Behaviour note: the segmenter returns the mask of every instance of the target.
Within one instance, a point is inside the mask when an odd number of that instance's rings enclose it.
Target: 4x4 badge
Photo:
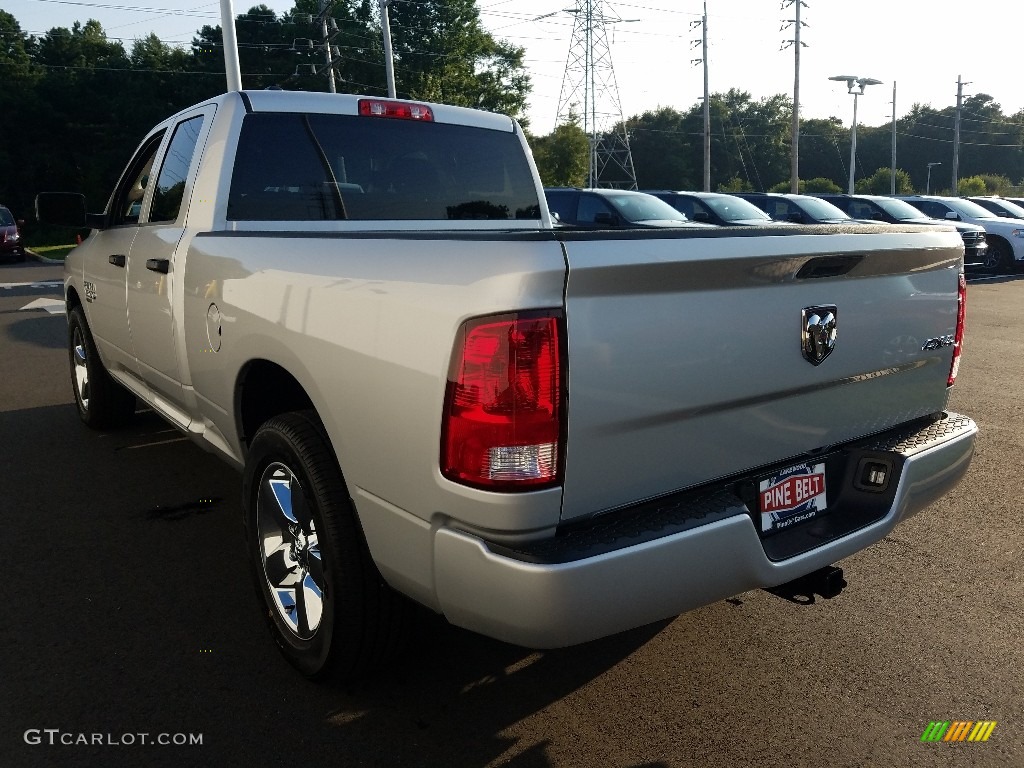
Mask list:
[[[804,308],[801,313],[801,348],[804,358],[815,366],[821,364],[835,348],[837,333],[837,307],[833,305],[821,305]]]

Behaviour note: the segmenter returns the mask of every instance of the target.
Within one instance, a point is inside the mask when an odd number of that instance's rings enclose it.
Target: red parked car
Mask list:
[[[0,257],[5,258],[11,257],[18,261],[24,261],[26,257],[19,230],[19,224],[24,223],[15,220],[10,210],[0,204]]]

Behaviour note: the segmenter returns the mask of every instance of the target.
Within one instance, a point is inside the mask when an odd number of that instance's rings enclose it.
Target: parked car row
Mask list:
[[[712,224],[692,221],[675,208],[652,195],[629,190],[609,189],[545,188],[545,195],[550,211],[562,225],[602,228],[635,227],[708,227]]]
[[[819,197],[830,202],[855,218],[871,220],[887,223],[921,226],[955,226],[960,233],[965,245],[965,263],[970,266],[994,269],[997,265],[990,262],[985,229],[976,224],[942,219],[928,216],[905,200],[877,195],[850,195],[821,193]]]
[[[972,223],[985,229],[988,252],[984,261],[985,268],[992,272],[1013,272],[1024,263],[1024,217],[1018,219],[999,216],[977,202],[980,198],[969,199],[952,197],[915,195],[902,198],[928,216],[945,221]]]
[[[993,273],[1014,271],[1024,266],[1024,198],[1017,204],[1011,199],[992,197],[963,198],[919,195],[905,196],[856,195],[817,193],[811,195],[758,192],[719,193],[665,190],[633,191],[610,189],[547,188],[545,192],[549,207],[562,225],[598,228],[633,227],[790,226],[801,224],[873,224],[888,223],[917,226],[954,226],[962,236],[965,249],[965,265]]]

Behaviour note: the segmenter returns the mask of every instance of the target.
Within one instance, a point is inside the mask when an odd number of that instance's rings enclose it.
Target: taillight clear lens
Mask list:
[[[562,448],[562,380],[559,318],[553,315],[537,316],[523,313],[476,319],[464,324],[457,339],[449,373],[442,428],[441,469],[444,476],[459,483],[491,490],[533,489],[557,484],[560,480]]]
[[[963,345],[965,322],[967,291],[965,275],[961,272],[959,276],[957,318],[952,361],[947,383],[948,388],[953,386],[957,377]]]

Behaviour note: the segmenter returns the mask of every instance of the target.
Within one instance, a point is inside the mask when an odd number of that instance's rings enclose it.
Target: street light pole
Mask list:
[[[855,166],[856,160],[857,126],[857,116],[858,98],[860,94],[857,92],[853,92],[854,99],[853,120],[851,128],[851,150],[849,167],[848,186],[847,194],[854,195]]]
[[[854,194],[854,188],[856,153],[857,127],[857,117],[858,97],[863,94],[868,85],[881,84],[882,81],[873,78],[842,75],[829,77],[830,80],[846,82],[848,86],[848,92],[854,96],[854,107],[853,122],[851,128],[851,154],[848,184],[848,194]]]
[[[930,194],[930,181],[931,171],[933,166],[937,166],[943,164],[940,162],[928,162],[927,165],[926,193],[926,194]]]

